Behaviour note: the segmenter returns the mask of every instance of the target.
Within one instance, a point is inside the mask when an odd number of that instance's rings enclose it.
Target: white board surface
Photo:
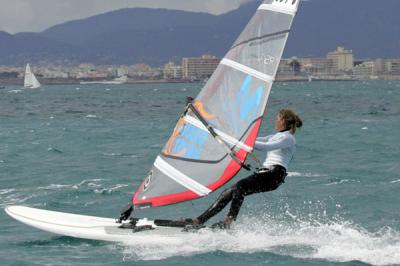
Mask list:
[[[124,229],[118,228],[121,224],[116,223],[116,220],[112,218],[106,218],[51,211],[23,206],[9,206],[5,208],[5,212],[14,219],[28,225],[44,231],[60,235],[86,239],[107,241],[120,242],[130,241],[134,238],[154,236],[173,237],[188,233],[182,231],[182,228],[155,226],[153,222],[145,219],[139,220],[138,225],[151,225],[156,229],[136,232],[131,229]]]

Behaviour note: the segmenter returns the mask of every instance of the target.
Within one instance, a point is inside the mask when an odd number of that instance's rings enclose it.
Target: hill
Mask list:
[[[199,56],[206,53],[223,56],[254,13],[261,1],[255,0],[233,11],[218,16],[209,14],[162,9],[149,9],[143,8],[123,9],[57,25],[39,33],[20,33],[13,35],[0,31],[0,65],[11,65],[24,64],[29,61],[35,63],[74,63],[89,62],[97,64],[122,64],[145,63],[153,65],[160,65],[170,60],[178,62],[184,56]],[[398,0],[375,1],[371,0],[312,0],[303,2],[296,20],[284,56],[300,56],[319,57],[341,45],[353,50],[357,58],[399,57],[400,37],[400,18],[397,14]]]

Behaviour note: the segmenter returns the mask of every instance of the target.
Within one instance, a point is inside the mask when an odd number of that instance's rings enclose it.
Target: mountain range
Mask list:
[[[27,62],[38,63],[51,63],[62,64],[66,63],[123,64],[146,63],[152,65],[160,65],[170,61],[180,62],[182,57],[196,56],[211,54],[222,57],[243,29],[261,2],[254,0],[233,11],[220,15],[172,10],[139,8],[123,9],[57,25],[38,33],[18,33],[13,35],[0,31],[0,65],[19,65]],[[343,46],[353,50],[356,58],[400,57],[400,18],[398,14],[399,0],[309,0],[303,2],[295,21],[284,56],[322,57],[337,46]]]

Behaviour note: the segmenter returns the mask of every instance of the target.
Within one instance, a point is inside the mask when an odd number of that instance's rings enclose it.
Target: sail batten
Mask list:
[[[285,34],[289,34],[290,32],[290,30],[282,30],[282,31],[266,34],[262,36],[252,38],[241,42],[234,45],[231,49],[233,49],[241,45],[252,42],[258,40],[260,40],[268,38]]]
[[[205,196],[222,186],[236,175],[243,166],[248,155],[253,149],[264,115],[271,90],[289,33],[300,1],[296,0],[265,0],[238,38],[229,50],[205,85],[178,121],[169,139],[154,163],[149,174],[144,180],[135,193],[132,201],[136,209],[151,207],[158,207],[194,199]]]
[[[267,82],[272,83],[274,80],[275,79],[271,76],[258,71],[252,68],[239,63],[229,59],[225,58],[223,60],[222,58],[221,64],[231,67],[244,73],[249,74]]]
[[[254,149],[253,148],[245,144],[239,140],[217,129],[214,129],[215,131],[223,140],[232,145],[245,150],[248,152],[250,152]],[[203,130],[208,132],[208,129],[197,119],[190,116],[185,116],[185,121]]]

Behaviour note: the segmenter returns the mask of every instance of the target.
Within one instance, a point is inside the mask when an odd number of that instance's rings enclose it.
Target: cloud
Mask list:
[[[235,9],[239,7],[242,3],[250,2],[250,0],[211,0],[207,1],[200,1],[205,5],[207,12],[215,14],[219,14],[223,13],[227,11],[226,7],[229,7],[229,10]]]
[[[123,8],[145,7],[152,8],[165,8],[219,14],[238,8],[242,4],[253,0],[111,0],[33,0],[0,0],[0,30],[12,33],[27,31],[41,31],[54,25],[68,21],[87,17]]]

